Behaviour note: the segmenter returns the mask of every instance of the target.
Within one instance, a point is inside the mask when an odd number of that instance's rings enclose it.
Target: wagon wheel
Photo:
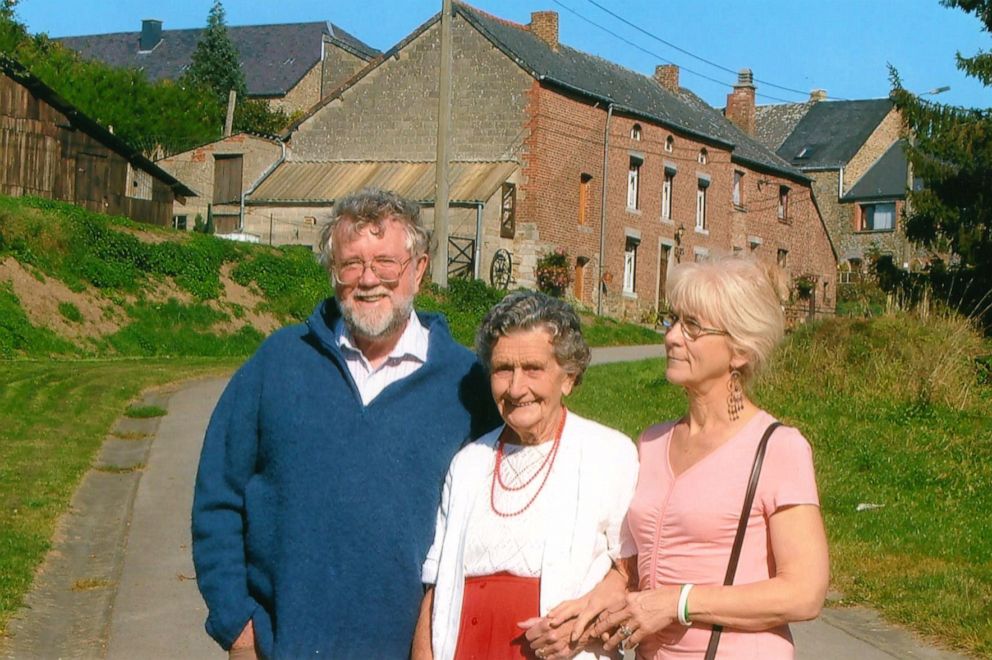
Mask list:
[[[511,281],[512,259],[510,253],[505,249],[500,248],[496,251],[491,262],[490,273],[490,282],[493,287],[503,290],[507,289]]]

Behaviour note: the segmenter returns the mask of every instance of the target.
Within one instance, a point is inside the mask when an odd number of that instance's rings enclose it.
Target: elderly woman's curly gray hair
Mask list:
[[[550,335],[555,358],[559,366],[574,379],[574,385],[579,384],[591,358],[591,352],[582,334],[579,317],[568,303],[538,292],[521,290],[508,295],[491,309],[483,320],[476,336],[476,351],[487,371],[491,366],[492,351],[499,338],[519,331],[546,330]]]

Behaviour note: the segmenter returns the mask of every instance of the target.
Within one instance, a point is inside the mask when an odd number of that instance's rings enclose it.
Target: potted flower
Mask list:
[[[567,255],[564,249],[559,247],[540,256],[537,262],[536,275],[537,286],[540,291],[555,297],[561,297],[571,282],[572,275]]]

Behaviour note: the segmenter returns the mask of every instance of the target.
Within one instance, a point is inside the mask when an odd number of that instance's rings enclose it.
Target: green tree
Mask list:
[[[967,313],[984,315],[986,326],[992,328],[992,315],[989,311],[989,293],[992,289],[992,142],[992,109],[962,108],[945,105],[924,99],[904,89],[896,69],[890,70],[893,87],[892,98],[902,114],[909,138],[907,153],[915,174],[923,183],[908,193],[909,209],[906,219],[906,233],[911,240],[949,256],[946,262],[936,261],[929,272],[929,284],[941,298],[959,306]],[[957,53],[957,67],[987,86],[992,86],[992,53],[981,51],[971,57]],[[992,31],[992,0],[941,0],[941,4],[975,14],[987,32]],[[907,285],[907,277],[897,278],[890,271],[883,280],[893,285]]]
[[[209,90],[214,94],[218,102],[226,106],[230,90],[235,90],[240,101],[248,94],[244,75],[241,69],[239,52],[231,40],[226,27],[225,12],[221,0],[215,0],[207,16],[207,26],[198,42],[189,67],[184,75],[184,80],[194,86]]]

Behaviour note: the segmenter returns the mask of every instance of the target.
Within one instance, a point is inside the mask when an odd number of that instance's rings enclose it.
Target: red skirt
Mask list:
[[[540,579],[521,577],[502,572],[491,575],[467,578],[465,584],[460,627],[454,660],[518,660],[522,658],[532,660],[536,658],[518,623],[540,615]]]

